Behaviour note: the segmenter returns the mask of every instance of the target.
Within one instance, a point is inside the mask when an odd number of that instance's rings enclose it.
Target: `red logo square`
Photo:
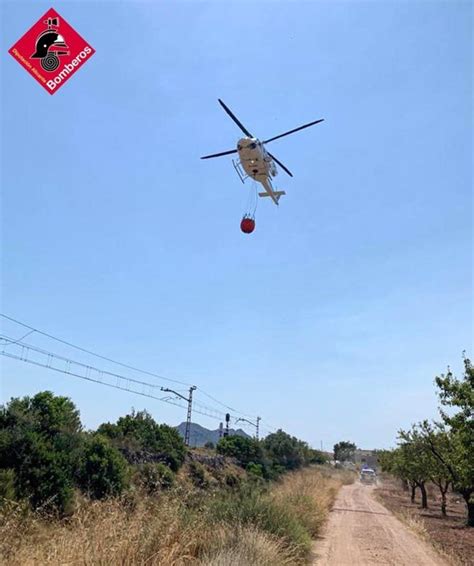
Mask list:
[[[52,7],[13,45],[9,52],[48,92],[53,95],[73,74],[96,52]]]

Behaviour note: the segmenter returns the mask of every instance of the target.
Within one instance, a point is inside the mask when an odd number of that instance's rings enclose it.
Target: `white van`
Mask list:
[[[360,473],[360,479],[361,483],[370,484],[374,484],[377,482],[377,478],[376,473],[373,469],[369,468],[363,468]]]

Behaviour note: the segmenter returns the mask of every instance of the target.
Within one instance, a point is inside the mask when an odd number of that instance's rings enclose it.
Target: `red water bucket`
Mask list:
[[[248,234],[252,233],[254,231],[255,227],[255,221],[253,218],[247,217],[244,216],[241,222],[240,227],[242,232]]]

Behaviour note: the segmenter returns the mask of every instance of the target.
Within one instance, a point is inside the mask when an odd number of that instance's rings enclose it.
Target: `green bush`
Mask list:
[[[89,496],[95,499],[100,499],[110,496],[121,494],[127,484],[128,467],[125,460],[115,447],[112,446],[107,438],[99,435],[89,437],[86,441],[81,456],[81,461],[78,476],[78,484]]]
[[[264,468],[261,464],[257,464],[253,462],[251,462],[247,464],[246,469],[247,473],[252,477],[262,478],[263,480],[264,474]]]
[[[250,463],[263,463],[264,455],[260,443],[256,440],[249,438],[236,435],[222,438],[217,445],[217,452],[220,454],[237,459],[241,466],[245,467]]]
[[[186,452],[186,448],[182,439],[177,430],[165,424],[160,425],[145,411],[139,411],[118,419],[116,424],[105,423],[98,428],[98,432],[111,439],[116,447],[125,453],[131,463],[151,461],[161,461],[176,473],[184,462]]]
[[[162,463],[146,463],[139,466],[138,472],[139,482],[146,490],[150,494],[173,487],[175,480],[175,475],[167,466]]]
[[[189,467],[189,474],[192,481],[195,486],[200,488],[204,488],[208,487],[209,483],[206,471],[203,465],[198,462],[190,462]]]
[[[0,469],[0,506],[7,501],[15,499],[15,474],[13,469]]]

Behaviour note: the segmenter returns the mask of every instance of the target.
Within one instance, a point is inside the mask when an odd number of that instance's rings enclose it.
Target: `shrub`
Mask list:
[[[263,444],[268,457],[273,463],[275,468],[275,464],[289,470],[297,469],[303,465],[308,463],[310,450],[307,444],[290,435],[279,429],[277,432],[269,435],[264,439]]]
[[[230,472],[225,474],[225,476],[224,480],[226,485],[231,488],[235,488],[239,486],[241,482],[240,478],[236,475]]]
[[[120,418],[116,424],[105,423],[98,428],[98,432],[110,438],[116,446],[124,452],[131,463],[143,463],[148,461],[163,462],[176,473],[184,462],[186,452],[186,448],[182,439],[177,430],[165,424],[160,425],[145,411],[138,411]]]
[[[15,500],[15,474],[13,469],[0,469],[0,506],[8,500]]]
[[[206,471],[203,465],[198,462],[190,462],[189,467],[189,474],[194,485],[200,488],[204,488],[208,487],[209,483]]]
[[[237,458],[239,464],[244,467],[251,462],[256,463],[263,463],[263,452],[259,442],[253,439],[236,435],[222,438],[217,445],[217,452],[225,456]]]
[[[111,445],[107,438],[98,435],[87,438],[82,455],[78,476],[78,482],[80,487],[87,492],[89,496],[95,499],[101,499],[109,496],[121,494],[127,484],[127,464],[125,460],[115,447]]]
[[[174,473],[167,466],[162,463],[145,463],[139,467],[138,475],[140,484],[145,488],[147,492],[151,494],[164,489],[169,489],[174,485],[175,479]]]
[[[264,474],[264,469],[262,465],[261,464],[257,464],[253,462],[251,462],[247,464],[246,469],[247,473],[252,477],[262,478],[263,480]]]

